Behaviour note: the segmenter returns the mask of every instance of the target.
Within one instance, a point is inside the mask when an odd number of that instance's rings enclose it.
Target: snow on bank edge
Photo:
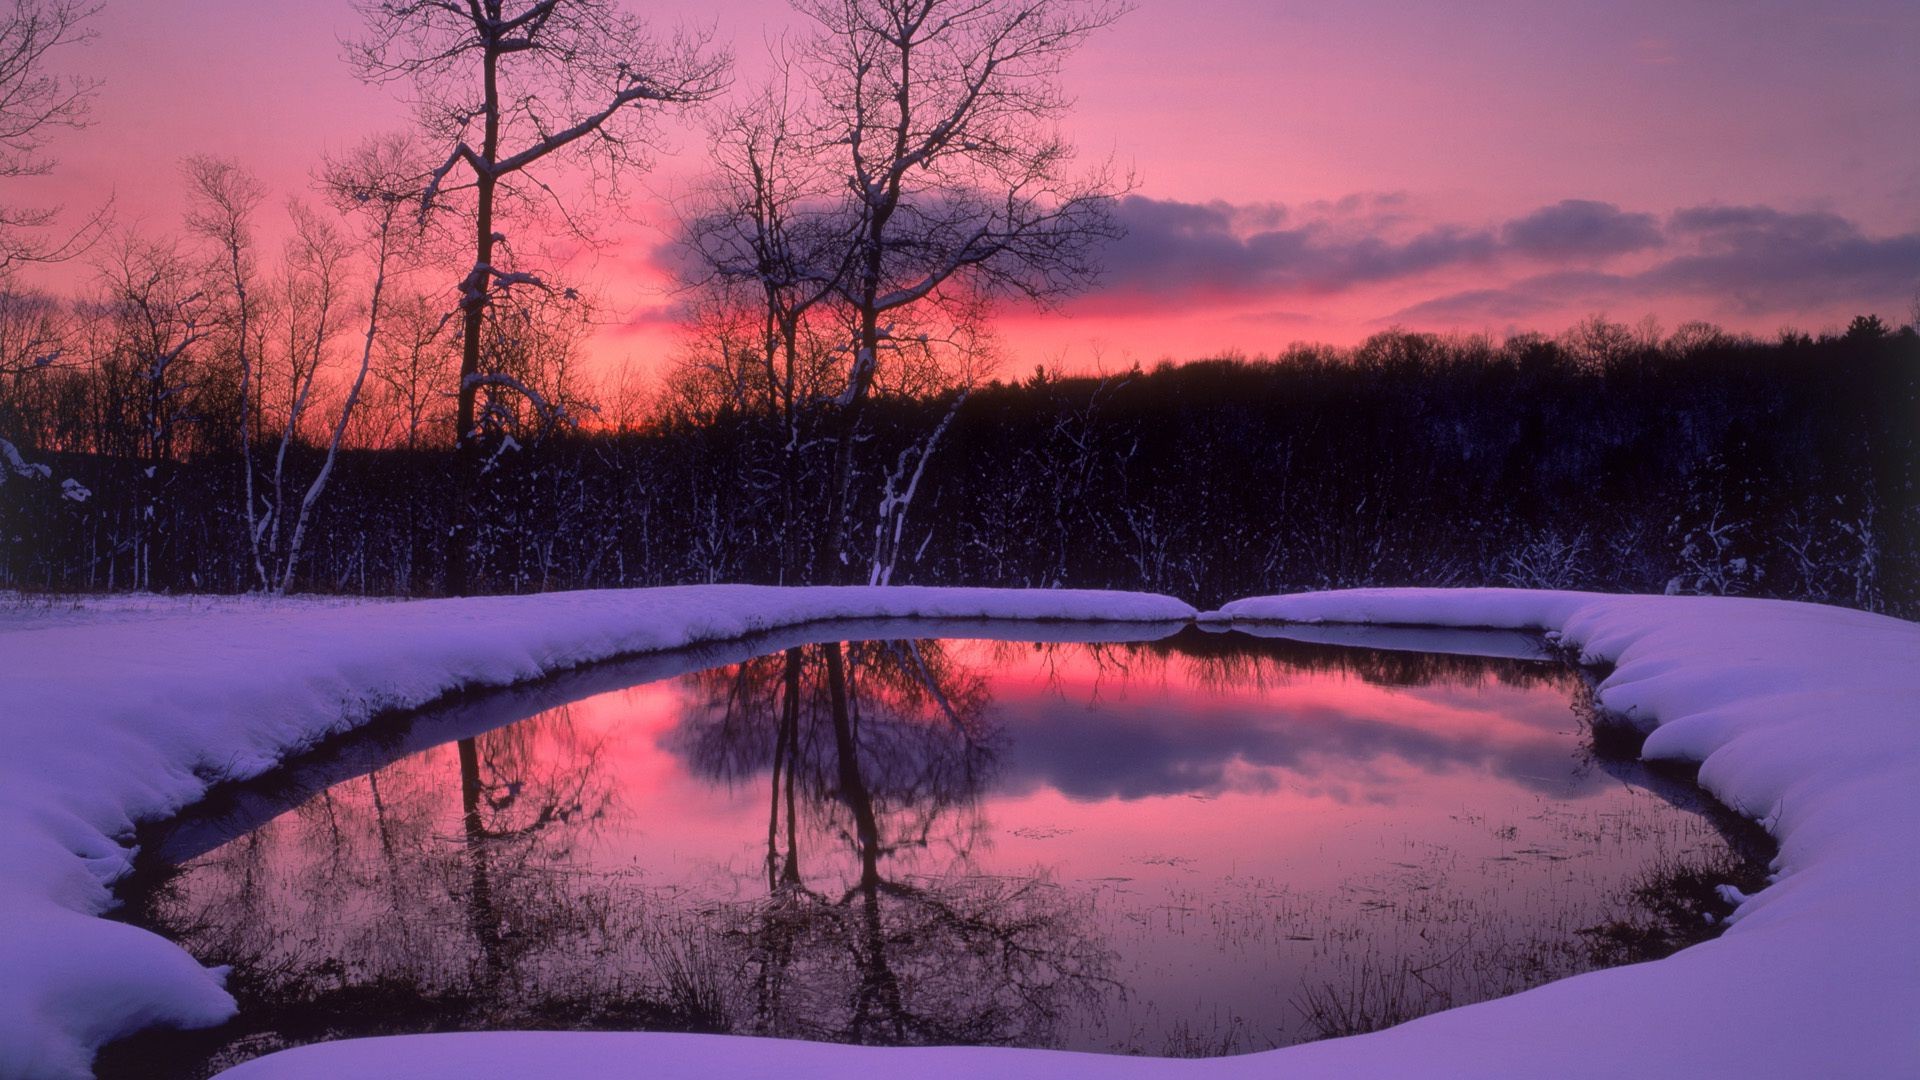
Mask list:
[[[1384,590],[1261,598],[1230,604],[1215,619],[1541,629],[1615,669],[1600,687],[1601,702],[1649,729],[1647,756],[1701,762],[1701,781],[1720,798],[1762,821],[1781,843],[1775,883],[1742,905],[1724,936],[1661,961],[1594,972],[1503,999],[1441,1013],[1370,1035],[1226,1059],[1164,1060],[969,1048],[879,1049],[704,1036],[522,1033],[419,1036],[324,1043],[261,1058],[223,1074],[224,1080],[327,1080],[342,1075],[468,1080],[479,1075],[567,1078],[760,1076],[840,1078],[850,1075],[1029,1078],[1136,1077],[1236,1080],[1245,1077],[1661,1077],[1909,1077],[1920,1075],[1920,833],[1920,625],[1841,609],[1757,600],[1610,596],[1506,590]]]
[[[210,605],[189,599],[138,604],[85,603],[41,617],[21,606],[0,625],[0,862],[0,1078],[84,1077],[98,1046],[144,1027],[218,1024],[234,1010],[220,978],[164,938],[98,917],[113,906],[111,885],[131,864],[124,842],[136,822],[164,817],[196,801],[213,782],[259,775],[291,753],[388,711],[416,708],[461,688],[512,684],[595,661],[826,620],[904,617],[1183,622],[1196,612],[1168,597],[1111,592],[896,588],[785,589],[747,586],[704,586],[404,603],[246,602]]]
[[[1439,1072],[1583,1075],[1644,1071],[1658,1076],[1920,1076],[1920,752],[1920,625],[1847,609],[1781,601],[1472,589],[1468,590],[1363,590],[1257,598],[1230,603],[1218,614],[1236,622],[1354,623],[1539,629],[1580,650],[1582,662],[1613,667],[1598,688],[1598,704],[1646,731],[1645,758],[1700,764],[1699,782],[1721,801],[1762,823],[1779,843],[1773,885],[1742,903],[1723,937],[1658,963],[1600,972],[1363,1040],[1429,1055]],[[1473,1068],[1471,1052],[1443,1048],[1491,1022],[1505,1028],[1499,1070]]]

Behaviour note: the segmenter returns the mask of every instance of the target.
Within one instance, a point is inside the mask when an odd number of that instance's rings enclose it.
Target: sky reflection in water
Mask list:
[[[889,1043],[973,1042],[1180,1055],[1258,1050],[1517,990],[1597,963],[1585,926],[1640,916],[1628,891],[1652,869],[1720,857],[1727,845],[1682,790],[1581,749],[1577,677],[1556,665],[1272,642],[1189,630],[1155,644],[1043,644],[953,640],[826,643],[587,698],[337,783],[247,835],[192,859],[148,905],[147,919],[212,962],[233,962],[249,1006],[225,1060],[316,1037],[452,1027],[644,1027]]]

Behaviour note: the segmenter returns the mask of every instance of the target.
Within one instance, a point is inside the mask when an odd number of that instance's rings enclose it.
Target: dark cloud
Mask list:
[[[1802,241],[1830,239],[1858,231],[1839,215],[1820,212],[1791,213],[1764,206],[1748,205],[1734,206],[1716,205],[1680,209],[1671,215],[1668,226],[1676,233],[1718,237],[1738,242],[1741,238],[1770,233],[1793,236]]]
[[[1220,305],[1234,321],[1298,328],[1314,323],[1311,300],[1370,288],[1427,286],[1437,294],[1381,318],[1415,325],[1512,323],[1595,310],[1632,310],[1684,301],[1694,315],[1746,319],[1828,317],[1838,308],[1905,310],[1920,283],[1920,230],[1876,238],[1837,213],[1787,211],[1763,205],[1695,206],[1661,216],[1591,199],[1565,199],[1486,226],[1423,222],[1405,196],[1368,194],[1299,204],[1191,202],[1128,195],[1114,209],[1127,234],[1104,251],[1102,280],[1072,306],[1086,313],[1139,315]],[[680,304],[671,302],[629,320],[636,327],[686,318]],[[668,246],[651,253],[653,271],[672,270],[685,253]],[[1465,280],[1477,287],[1446,292]]]
[[[1440,272],[1479,271],[1505,283],[1444,294],[1404,308],[1389,318],[1411,322],[1512,321],[1553,313],[1684,299],[1730,315],[1753,317],[1824,311],[1836,305],[1901,303],[1920,283],[1920,231],[1873,238],[1852,221],[1833,213],[1785,211],[1765,206],[1688,207],[1662,218],[1596,200],[1564,199],[1487,228],[1412,223],[1403,199],[1360,197],[1293,207],[1192,203],[1135,196],[1121,200],[1117,216],[1129,233],[1106,252],[1106,277],[1087,303],[1139,311],[1217,301],[1241,303],[1286,295],[1322,296],[1370,286],[1409,283]]]
[[[1100,293],[1150,302],[1186,302],[1198,298],[1246,298],[1284,292],[1316,295],[1399,281],[1461,266],[1488,265],[1508,256],[1591,261],[1656,247],[1663,241],[1656,217],[1589,200],[1564,200],[1492,228],[1444,224],[1415,227],[1403,196],[1359,196],[1306,204],[1293,210],[1276,205],[1238,206],[1221,202],[1195,203],[1131,196],[1121,200],[1116,214],[1127,235],[1107,249]]]
[[[1704,302],[1729,313],[1747,316],[1793,315],[1853,302],[1864,309],[1909,298],[1920,283],[1920,231],[1872,238],[1846,218],[1823,212],[1789,212],[1763,206],[1707,206],[1673,212],[1663,228],[1665,257],[1628,274],[1573,270],[1528,276],[1499,287],[1456,292],[1408,307],[1392,317],[1412,321],[1516,320],[1555,311],[1647,303],[1675,297]]]
[[[1698,241],[1697,250],[1677,256],[1635,276],[1629,284],[1643,293],[1686,293],[1726,297],[1735,308],[1752,313],[1795,310],[1846,300],[1872,301],[1908,297],[1920,282],[1920,231],[1879,238],[1867,237],[1854,223],[1830,213],[1790,213],[1759,206],[1693,208],[1674,213],[1668,231]]]
[[[1279,207],[1263,206],[1252,211],[1221,203],[1191,203],[1131,196],[1120,201],[1116,215],[1128,234],[1106,250],[1101,292],[1179,299],[1202,295],[1256,296],[1279,291],[1325,293],[1412,276],[1440,268],[1485,260],[1498,252],[1498,242],[1491,230],[1435,226],[1401,239],[1371,233],[1342,216],[1341,203],[1314,208],[1317,216],[1303,221]]]
[[[1501,241],[1508,249],[1528,255],[1545,258],[1605,257],[1658,247],[1664,239],[1657,220],[1653,214],[1624,212],[1613,204],[1588,200],[1567,199],[1506,223],[1500,230]]]

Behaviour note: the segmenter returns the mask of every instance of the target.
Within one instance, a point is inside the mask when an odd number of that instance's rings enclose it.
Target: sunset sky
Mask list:
[[[1065,78],[1079,105],[1065,125],[1087,159],[1111,158],[1138,178],[1118,212],[1130,235],[1109,250],[1101,286],[1051,312],[1009,312],[1001,321],[1010,366],[1120,367],[1134,360],[1277,351],[1296,339],[1349,343],[1391,325],[1438,330],[1558,329],[1595,310],[1630,323],[1651,312],[1668,326],[1695,317],[1765,334],[1789,323],[1816,330],[1866,310],[1905,323],[1920,285],[1919,5],[1903,0],[1803,4],[1746,2],[1288,4],[1258,0],[1138,0],[1137,8],[1071,59]],[[22,203],[64,203],[72,216],[114,194],[117,220],[155,232],[176,230],[184,201],[176,162],[189,152],[234,155],[283,195],[301,192],[321,154],[407,121],[394,89],[360,85],[340,56],[360,22],[348,1],[108,0],[94,43],[56,58],[63,69],[103,80],[91,128],[59,137],[53,176],[17,183]],[[637,215],[654,226],[618,229],[621,246],[572,271],[598,284],[611,312],[595,353],[652,369],[672,347],[669,305],[652,253],[665,239],[666,203],[699,173],[702,141],[692,124],[675,123],[657,168],[637,185]],[[738,57],[737,83],[751,83],[770,39],[800,25],[782,0],[676,0],[633,5],[661,26],[708,23]],[[72,288],[89,272],[73,264],[46,272],[45,284]]]

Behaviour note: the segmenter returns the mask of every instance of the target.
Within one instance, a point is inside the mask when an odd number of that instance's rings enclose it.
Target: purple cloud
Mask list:
[[[1172,298],[1225,294],[1249,296],[1281,291],[1324,293],[1419,275],[1437,269],[1483,261],[1498,253],[1499,243],[1492,231],[1445,225],[1428,228],[1403,239],[1380,236],[1333,215],[1299,221],[1280,207],[1239,208],[1223,203],[1192,203],[1128,195],[1118,204],[1117,215],[1128,234],[1105,251],[1102,291]]]
[[[1749,316],[1798,314],[1853,302],[1863,309],[1909,299],[1920,284],[1920,231],[1873,238],[1845,218],[1823,212],[1789,212],[1763,206],[1707,206],[1677,210],[1665,222],[1663,247],[1673,253],[1631,273],[1571,270],[1528,276],[1498,287],[1454,292],[1401,309],[1392,318],[1414,321],[1514,320],[1556,311],[1644,303],[1675,297],[1704,301],[1730,313]]]
[[[1660,247],[1664,238],[1655,215],[1647,213],[1628,213],[1613,204],[1589,200],[1567,199],[1508,222],[1500,229],[1501,242],[1510,250],[1541,258],[1605,257]]]

